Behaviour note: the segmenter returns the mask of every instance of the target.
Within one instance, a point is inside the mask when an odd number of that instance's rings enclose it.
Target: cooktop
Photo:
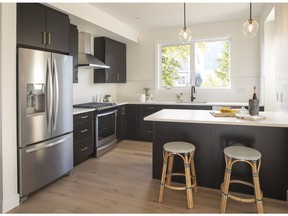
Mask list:
[[[102,108],[107,108],[112,107],[117,105],[114,103],[94,102],[89,102],[87,103],[73,105],[73,107],[78,108],[95,108],[97,110],[104,109]]]

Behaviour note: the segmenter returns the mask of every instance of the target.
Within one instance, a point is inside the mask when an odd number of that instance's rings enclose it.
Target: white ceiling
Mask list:
[[[138,30],[152,30],[164,28],[175,27],[182,26],[184,14],[183,3],[92,3],[92,5],[116,18],[117,19]],[[187,26],[194,24],[217,22],[238,19],[249,19],[249,3],[186,3],[186,10]],[[256,17],[259,15],[264,4],[262,3],[253,3],[252,6],[253,11],[252,13],[252,17]]]

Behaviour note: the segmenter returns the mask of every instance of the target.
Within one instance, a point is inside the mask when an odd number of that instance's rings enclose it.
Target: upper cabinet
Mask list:
[[[94,83],[126,83],[126,45],[117,41],[104,37],[97,37],[99,38],[94,38],[94,56],[103,62],[111,68],[107,69],[95,69],[94,72]]]
[[[62,13],[52,9],[40,4],[34,3],[17,3],[17,44],[21,46],[25,46],[50,50],[65,53],[69,53],[69,29],[70,21],[68,15]]]

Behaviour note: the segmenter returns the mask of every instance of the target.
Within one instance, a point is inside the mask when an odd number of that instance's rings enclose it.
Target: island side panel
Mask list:
[[[208,187],[213,187],[214,183],[213,172],[213,125],[203,124],[177,123],[163,122],[153,122],[153,179],[161,179],[161,174],[163,162],[162,151],[163,153],[163,146],[166,142],[175,141],[183,141],[191,143],[196,147],[195,155],[194,159],[198,185]],[[174,172],[184,172],[184,168],[183,162],[179,157],[175,156],[174,167]],[[186,180],[182,177],[180,181],[180,179],[174,176],[172,180],[174,180],[183,182]]]
[[[286,200],[286,192],[288,189],[288,128],[268,127],[242,126],[222,125],[215,125],[213,151],[213,166],[215,187],[220,186],[223,180],[225,165],[223,151],[226,146],[236,145],[236,143],[242,143],[242,145],[256,149],[262,154],[262,163],[260,169],[260,176],[259,174],[261,188],[264,196],[276,199]],[[251,170],[250,166],[243,163],[236,164],[233,166],[232,177],[251,181]],[[245,193],[247,192],[251,193],[254,191],[239,185],[234,184],[230,186],[232,190]]]

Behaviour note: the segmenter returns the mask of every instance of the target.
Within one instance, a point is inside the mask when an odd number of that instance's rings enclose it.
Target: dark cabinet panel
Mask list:
[[[67,53],[69,52],[69,37],[70,21],[67,15],[64,14],[54,10],[47,8],[46,21],[46,31],[48,34],[47,43],[46,48],[50,50],[56,50],[61,51]]]
[[[34,3],[17,3],[17,45],[24,46],[34,48],[46,49],[51,51],[55,51],[63,53],[69,53],[69,27],[70,21],[68,15],[62,13],[52,9],[40,4]]]
[[[138,139],[144,141],[148,141],[152,142],[153,134],[153,127],[152,122],[148,121],[144,121],[144,119],[145,117],[163,109],[211,109],[211,107],[209,106],[199,106],[173,105],[138,105]]]
[[[144,141],[148,141],[151,142],[153,137],[153,125],[151,124],[146,124],[144,125],[139,125],[139,133],[138,135],[140,140]]]
[[[134,140],[138,140],[138,133],[137,135],[138,129],[138,120],[137,122],[138,116],[137,105],[128,104],[127,106],[126,104],[126,133],[127,139]]]
[[[73,116],[73,137],[74,149],[73,147],[74,153],[74,166],[75,166],[86,160],[93,154],[94,150],[94,117],[93,112],[88,112],[79,114]]]
[[[78,29],[76,25],[70,24],[70,32],[69,49],[69,55],[73,56],[73,83],[78,83]]]
[[[25,45],[34,47],[45,48],[44,40],[46,28],[45,24],[46,20],[46,9],[44,5],[33,3],[24,3],[20,4],[17,4],[17,43],[20,45]]]
[[[124,104],[123,106],[119,106],[117,109],[117,142],[119,142],[126,138],[126,107]]]
[[[86,113],[77,114],[73,116],[73,123],[76,124],[88,121],[91,121],[93,118],[93,112],[84,112]]]
[[[92,125],[91,121],[88,121],[83,123],[77,124],[76,125],[75,123],[73,132],[74,136],[74,143],[76,143],[82,140],[87,139],[87,137],[91,137],[93,133],[92,129]]]
[[[126,45],[117,41],[104,37],[100,37],[98,38],[94,38],[94,56],[96,57],[110,67],[109,69],[95,69],[94,72],[94,83],[125,83],[126,81]]]
[[[93,152],[93,145],[90,144],[93,143],[93,138],[91,137],[87,139],[74,145],[74,166],[75,166],[81,163],[90,158],[90,157]]]

